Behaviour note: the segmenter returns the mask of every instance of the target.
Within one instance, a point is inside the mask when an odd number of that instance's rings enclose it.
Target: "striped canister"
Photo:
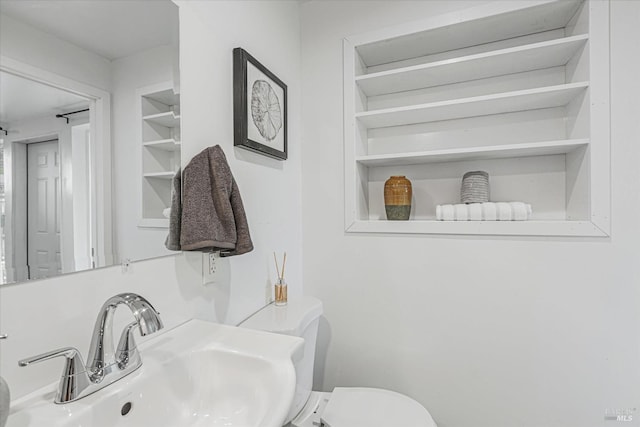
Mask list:
[[[489,201],[489,176],[487,172],[483,171],[472,171],[465,173],[462,179],[461,192],[461,202],[466,204],[473,203],[483,203]]]

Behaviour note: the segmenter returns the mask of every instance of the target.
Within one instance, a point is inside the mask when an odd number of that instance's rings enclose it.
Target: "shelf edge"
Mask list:
[[[395,234],[431,234],[454,235],[484,235],[507,236],[545,236],[568,237],[609,237],[606,233],[590,221],[458,221],[414,220],[405,221],[364,220],[357,220],[345,228],[347,233]]]
[[[415,71],[423,70],[472,61],[479,59],[494,57],[548,47],[553,47],[565,44],[569,44],[582,41],[586,42],[589,38],[587,34],[582,34],[576,36],[566,37],[507,48],[499,49],[487,52],[463,56],[422,64],[409,66],[367,74],[355,76],[356,83],[368,81]]]
[[[388,108],[361,112],[355,114],[355,119],[369,118],[377,115],[382,116],[386,114],[409,112],[428,109],[483,102],[529,95],[550,93],[555,91],[579,89],[585,89],[589,87],[589,82],[584,81],[573,83],[549,86],[538,88],[496,93],[492,94],[434,102],[398,107]]]
[[[400,154],[396,153],[362,156],[356,157],[356,162],[368,166],[388,166],[443,162],[473,160],[480,156],[487,159],[526,157],[555,154],[550,152],[555,148],[559,149],[566,148],[566,150],[557,150],[557,154],[566,153],[590,144],[590,139],[572,139],[540,142],[473,147],[454,149],[447,149],[404,153]],[[438,161],[438,157],[448,157],[454,158],[449,160],[444,159]],[[539,153],[527,154],[523,151],[539,151]],[[404,163],[413,159],[415,159],[415,163]],[[434,159],[428,162],[429,158]]]

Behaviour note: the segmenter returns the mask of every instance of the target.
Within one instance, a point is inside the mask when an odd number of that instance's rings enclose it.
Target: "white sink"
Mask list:
[[[296,379],[293,361],[302,356],[303,339],[194,320],[186,323],[140,345],[143,366],[135,372],[115,383],[75,402],[64,404],[53,404],[57,384],[53,384],[13,402],[7,427],[196,427],[201,426],[282,427],[294,395]],[[127,409],[130,403],[130,408],[126,415],[120,414]]]

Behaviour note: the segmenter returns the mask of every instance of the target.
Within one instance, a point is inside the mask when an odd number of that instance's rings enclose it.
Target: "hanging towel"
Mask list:
[[[0,427],[4,427],[8,418],[10,410],[10,391],[8,385],[4,379],[4,378],[0,377]]]
[[[181,200],[181,170],[178,170],[172,181],[171,205],[169,215],[169,234],[166,239],[165,244],[166,248],[170,250],[179,251],[181,250],[180,242],[181,228],[181,215],[182,211]]]
[[[220,256],[228,256],[244,254],[253,250],[248,224],[239,190],[231,172],[224,153],[220,145],[208,148],[196,155],[185,168],[183,174],[181,226],[180,233],[180,246],[183,251],[221,251]]]

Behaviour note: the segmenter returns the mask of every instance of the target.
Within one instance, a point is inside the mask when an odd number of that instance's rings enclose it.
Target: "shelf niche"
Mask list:
[[[139,102],[140,147],[142,151],[141,180],[141,202],[139,227],[164,228],[169,227],[169,221],[164,215],[164,210],[170,207],[171,199],[172,180],[180,166],[181,156],[180,129],[180,95],[174,92],[172,82],[167,82],[140,88],[137,92],[137,98]]]
[[[608,2],[583,0],[544,1],[531,7],[531,3],[493,4],[469,9],[461,14],[444,15],[420,22],[351,37],[344,40],[345,160],[345,227],[347,232],[581,236],[607,236],[609,232],[609,105]],[[468,170],[486,170],[490,176],[492,201],[522,201],[533,204],[531,221],[505,222],[458,222],[434,220],[437,204],[458,203],[461,177]],[[412,181],[415,195],[410,221],[385,221],[383,193],[384,182],[390,175],[405,175]]]

